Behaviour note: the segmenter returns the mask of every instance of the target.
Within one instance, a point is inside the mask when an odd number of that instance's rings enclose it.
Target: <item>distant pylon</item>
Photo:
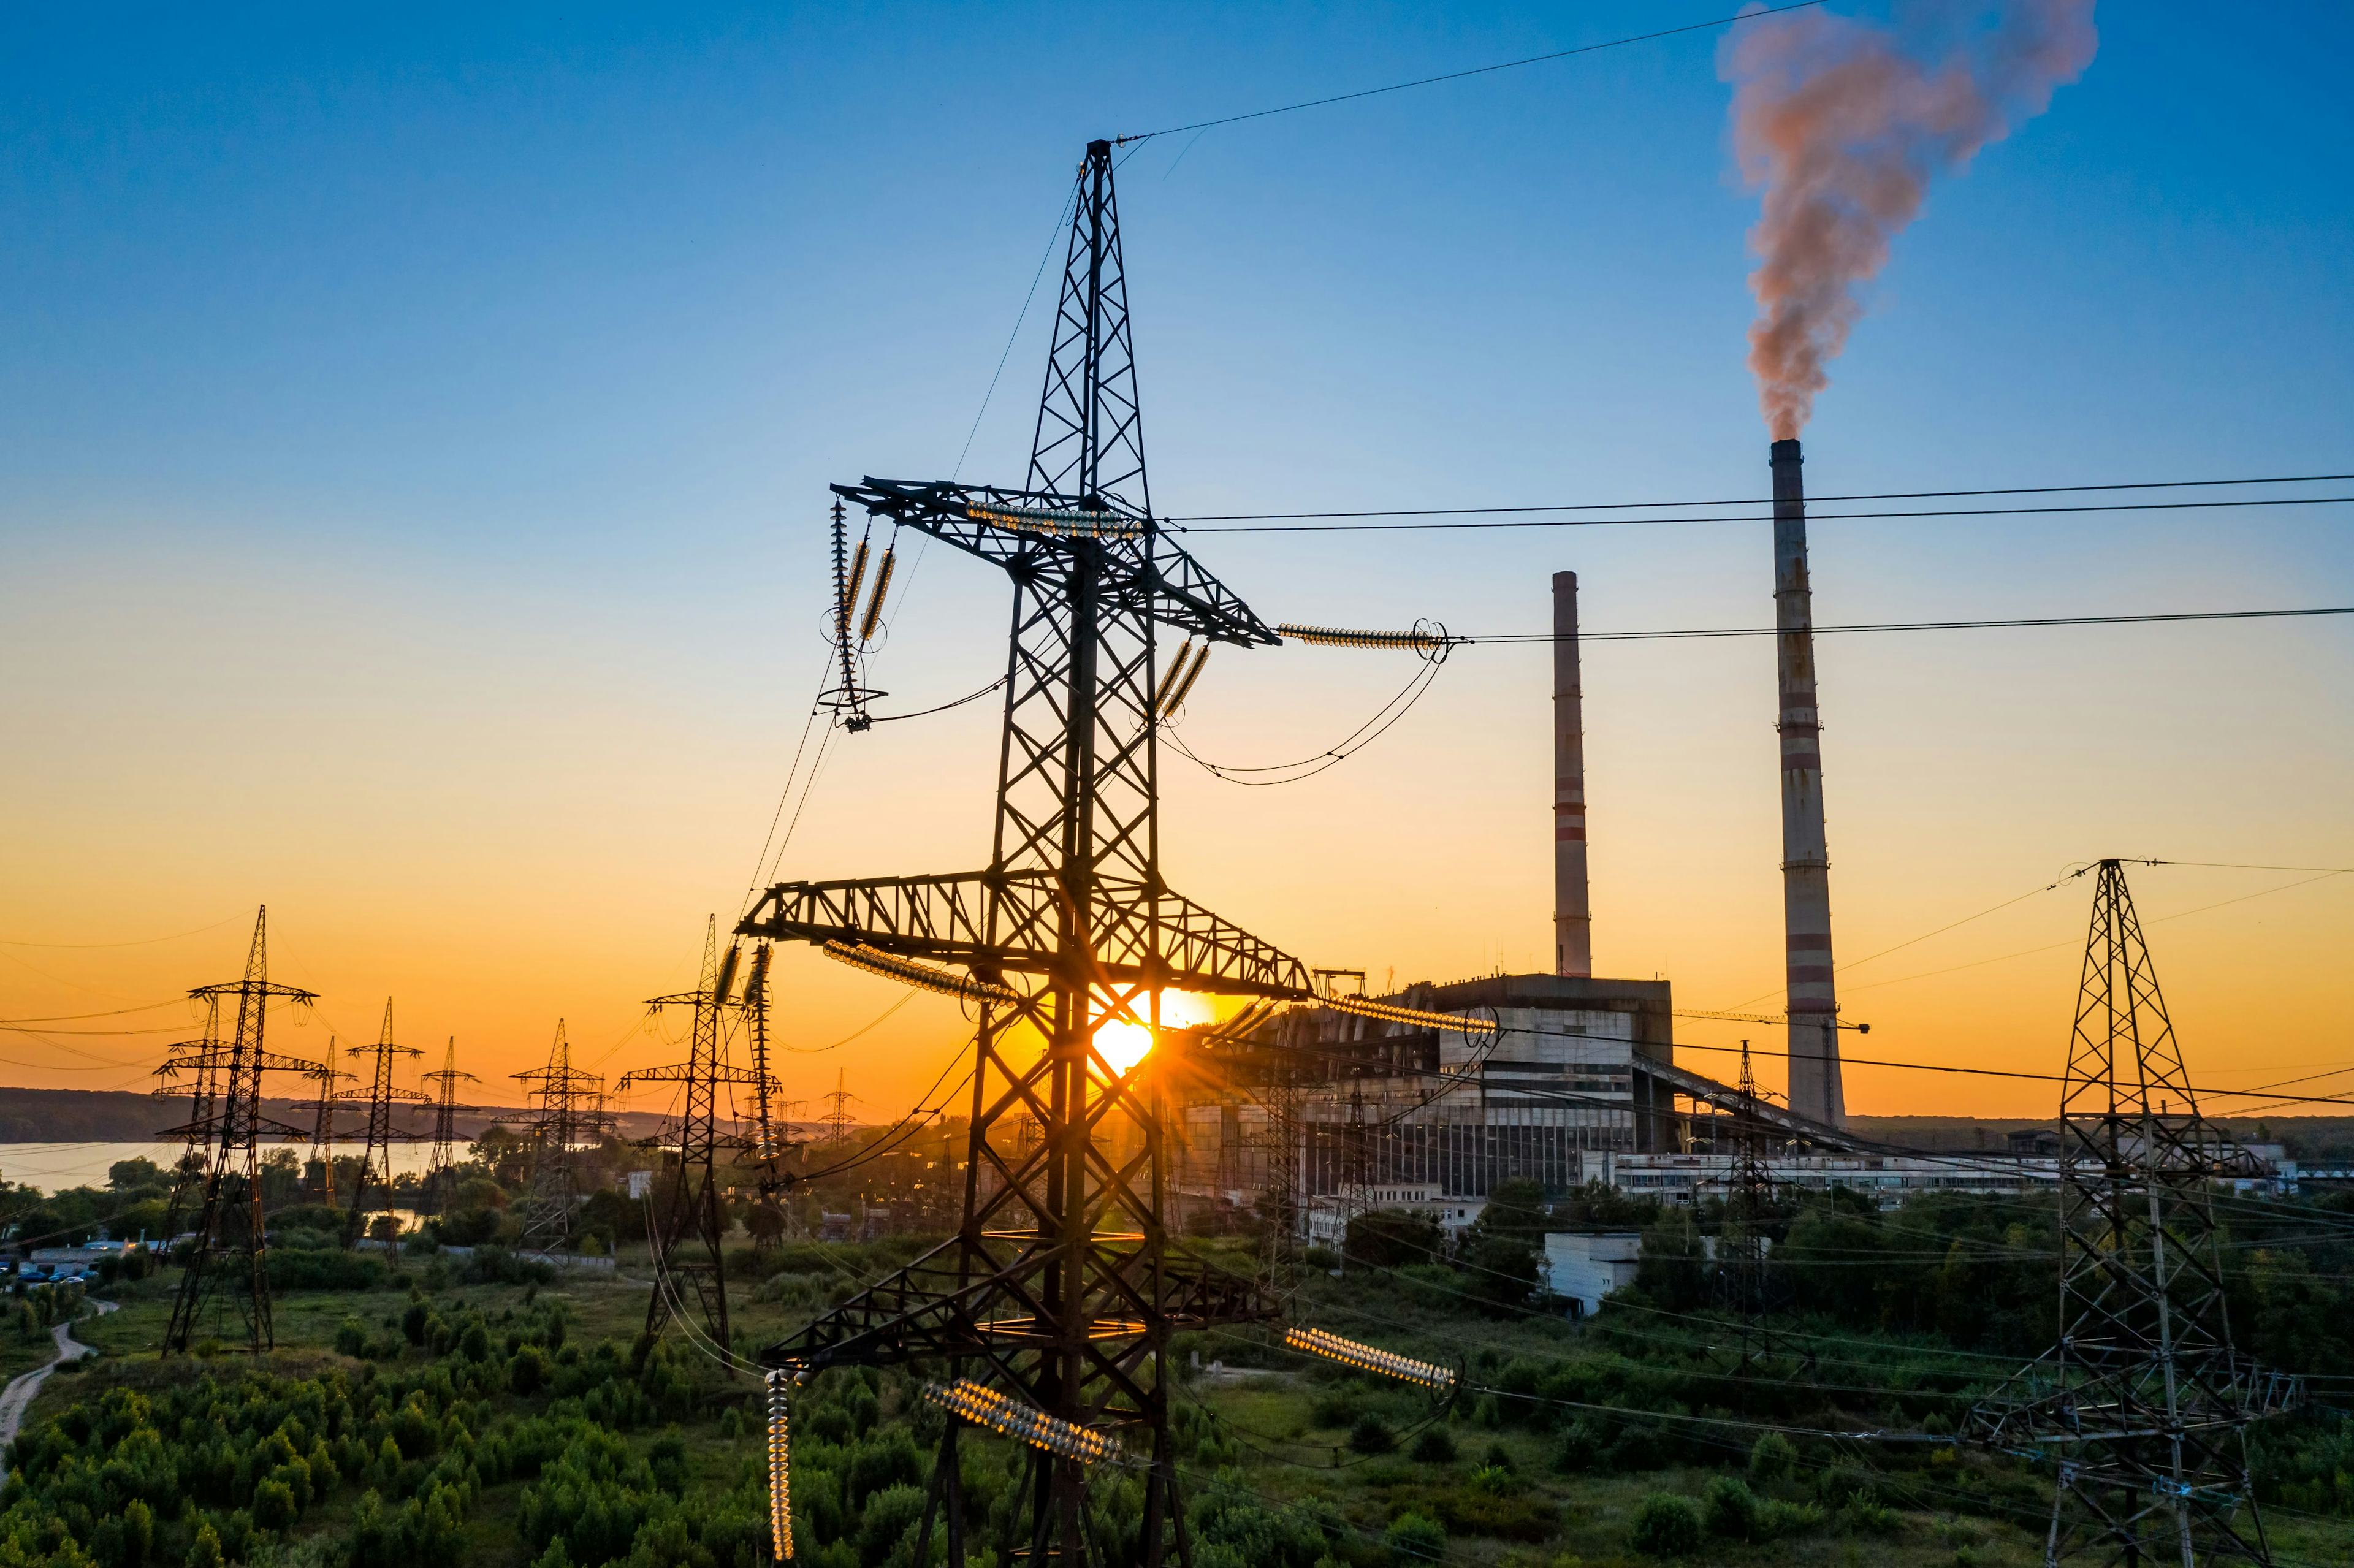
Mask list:
[[[323,1059],[309,1074],[317,1081],[316,1098],[308,1102],[297,1102],[294,1108],[313,1110],[314,1117],[310,1159],[319,1169],[315,1181],[306,1178],[307,1197],[317,1204],[332,1208],[337,1202],[334,1167],[335,1138],[333,1110],[338,1099],[337,1082],[354,1075],[334,1065],[335,1040],[330,1036]]]
[[[673,1314],[685,1311],[684,1288],[692,1287],[710,1340],[732,1354],[722,1246],[728,1223],[715,1164],[716,1149],[724,1141],[740,1150],[750,1140],[719,1134],[717,1110],[719,1085],[754,1085],[756,1075],[727,1062],[726,1014],[745,1008],[731,996],[743,949],[737,942],[721,954],[714,918],[707,927],[701,983],[695,991],[650,999],[650,1007],[691,1006],[690,1054],[687,1063],[631,1072],[617,1082],[617,1092],[642,1083],[668,1082],[684,1086],[675,1165],[651,1204],[653,1279],[644,1331],[658,1334]],[[692,1245],[699,1255],[681,1255]]]
[[[308,1131],[260,1116],[261,1086],[266,1071],[309,1074],[315,1065],[265,1050],[266,1014],[272,1000],[309,1004],[315,993],[267,980],[265,906],[259,913],[242,980],[195,989],[190,994],[214,1008],[230,996],[238,1001],[234,1036],[184,1054],[169,1065],[174,1070],[192,1072],[214,1085],[217,1098],[207,1115],[161,1136],[186,1136],[207,1150],[200,1213],[161,1351],[165,1355],[187,1351],[201,1327],[223,1320],[233,1310],[254,1352],[275,1346],[268,1282],[257,1139],[264,1132],[299,1139]]]
[[[433,1139],[423,1198],[424,1213],[430,1215],[442,1213],[448,1207],[454,1192],[455,1091],[459,1081],[480,1082],[476,1075],[457,1070],[453,1035],[449,1040],[442,1069],[421,1075],[421,1081],[431,1085],[435,1114]]]
[[[225,1046],[219,1037],[218,996],[205,997],[206,1024],[201,1037],[168,1045],[166,1063],[154,1073],[163,1082],[152,1092],[157,1096],[186,1096],[189,1099],[185,1146],[176,1163],[162,1234],[167,1248],[179,1234],[179,1224],[199,1202],[208,1164],[208,1141],[218,1090],[217,1062]]]
[[[786,1106],[778,1097],[779,1086],[771,1075],[769,1031],[769,976],[773,947],[766,939],[756,944],[743,1001],[750,1053],[756,1115],[750,1153],[763,1223],[754,1228],[755,1251],[772,1249],[783,1230],[782,1195],[792,1181],[783,1166],[797,1144],[781,1115]]]
[[[525,1112],[494,1118],[495,1124],[523,1128],[530,1140],[531,1162],[526,1197],[516,1208],[522,1251],[550,1252],[570,1245],[573,1215],[580,1198],[576,1160],[576,1144],[599,1136],[610,1123],[603,1107],[603,1077],[572,1066],[563,1020],[559,1019],[547,1066],[513,1075],[525,1085],[531,1108]]]
[[[393,1001],[387,998],[378,1043],[373,1046],[353,1046],[347,1054],[374,1057],[369,1088],[345,1091],[337,1097],[366,1103],[366,1128],[363,1151],[344,1226],[343,1245],[348,1250],[359,1238],[371,1205],[371,1184],[375,1184],[382,1202],[373,1206],[389,1208],[393,1179],[389,1151],[394,1141],[414,1142],[419,1139],[414,1131],[396,1129],[390,1125],[393,1102],[424,1103],[428,1097],[419,1090],[395,1087],[392,1081],[395,1056],[420,1057],[420,1050],[393,1044]]]
[[[858,1098],[844,1088],[843,1070],[837,1068],[837,1088],[822,1097],[830,1108],[821,1120],[828,1130],[826,1141],[829,1148],[837,1148],[848,1142],[851,1128],[856,1124],[848,1107]]]
[[[2062,1101],[2060,1314],[2058,1343],[1972,1413],[1975,1434],[1998,1447],[2057,1455],[2060,1473],[2044,1561],[2115,1564],[2272,1562],[2252,1484],[2244,1436],[2249,1423],[2293,1404],[2300,1392],[2293,1381],[2266,1377],[2233,1350],[2228,1323],[2211,1193],[2218,1180],[2254,1170],[2199,1113],[2118,860],[2101,861]]]
[[[1740,1107],[1734,1118],[1734,1152],[1725,1178],[1725,1205],[1716,1242],[1714,1281],[1719,1304],[1740,1319],[1734,1368],[1737,1387],[1743,1393],[1760,1357],[1787,1349],[1767,1321],[1780,1303],[1770,1271],[1767,1228],[1776,1189],[1765,1153],[1764,1128],[1756,1113],[1763,1101],[1756,1084],[1747,1040],[1741,1041],[1738,1084]],[[1811,1364],[1811,1353],[1801,1349],[1800,1357]]]

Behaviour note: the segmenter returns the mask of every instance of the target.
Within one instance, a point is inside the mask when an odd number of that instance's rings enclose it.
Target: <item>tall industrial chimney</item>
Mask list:
[[[1821,765],[1800,442],[1791,438],[1772,442],[1770,460],[1773,491],[1787,969],[1789,1104],[1792,1111],[1834,1126],[1844,1124],[1844,1104],[1839,1056]]]
[[[1553,577],[1555,776],[1555,894],[1556,974],[1588,979],[1592,973],[1582,734],[1582,702],[1577,628],[1577,579],[1575,572],[1563,571]]]

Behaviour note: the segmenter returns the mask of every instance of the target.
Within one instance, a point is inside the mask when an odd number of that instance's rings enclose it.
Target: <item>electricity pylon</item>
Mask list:
[[[828,1150],[836,1152],[850,1140],[852,1129],[857,1123],[849,1107],[858,1097],[844,1088],[844,1071],[837,1068],[837,1088],[822,1097],[830,1108],[819,1120],[827,1129],[825,1140]]]
[[[2107,1563],[2272,1562],[2245,1456],[2250,1422],[2285,1408],[2300,1394],[2294,1381],[2267,1376],[2234,1351],[2228,1324],[2211,1192],[2219,1179],[2253,1172],[2253,1162],[2228,1144],[2198,1109],[2118,860],[2101,861],[2061,1107],[2059,1341],[1972,1414],[1976,1435],[2000,1448],[2058,1455],[2059,1476],[2045,1560]]]
[[[714,1159],[720,1144],[744,1150],[749,1140],[718,1131],[717,1100],[720,1085],[752,1085],[755,1076],[727,1061],[726,1014],[744,1008],[732,995],[742,944],[731,944],[723,957],[718,948],[715,916],[707,927],[701,982],[695,991],[649,999],[654,1010],[682,1005],[693,1008],[688,1062],[625,1074],[615,1086],[618,1092],[643,1083],[677,1083],[684,1086],[675,1168],[651,1208],[653,1286],[649,1300],[645,1333],[659,1334],[673,1312],[684,1312],[683,1285],[693,1288],[709,1339],[726,1353],[732,1354],[722,1245],[728,1224]],[[682,1247],[692,1241],[701,1253],[692,1259],[680,1255]]]
[[[933,1363],[948,1377],[984,1377],[1034,1446],[1007,1546],[1071,1566],[1097,1556],[1082,1523],[1091,1430],[1123,1442],[1144,1469],[1140,1557],[1157,1566],[1172,1533],[1185,1555],[1164,1359],[1172,1333],[1272,1316],[1252,1282],[1171,1255],[1164,1221],[1165,1120],[1150,1083],[1151,1054],[1119,1071],[1094,1045],[1097,1026],[1119,1020],[1158,1030],[1161,990],[1295,1000],[1310,994],[1303,965],[1171,890],[1161,876],[1157,828],[1158,630],[1241,647],[1274,645],[1277,634],[1172,540],[1150,513],[1109,142],[1094,142],[1082,164],[1045,382],[1023,488],[874,480],[832,489],[871,516],[928,534],[1009,573],[1013,599],[993,850],[985,871],[779,885],[767,890],[737,929],[745,936],[819,943],[844,961],[978,1005],[963,1221],[955,1237],[762,1353],[781,1379],[846,1364]],[[951,1564],[966,1561],[957,1437],[966,1419],[950,1414],[935,1471],[933,1503],[944,1506]],[[1042,1129],[1034,1147],[1019,1142],[1024,1119]]]
[[[174,1071],[192,1072],[213,1086],[217,1098],[207,1112],[161,1136],[185,1136],[206,1151],[200,1213],[161,1351],[166,1355],[187,1351],[200,1328],[221,1322],[233,1311],[255,1353],[274,1347],[257,1142],[262,1132],[300,1139],[307,1130],[261,1116],[263,1074],[270,1071],[311,1074],[315,1064],[265,1049],[267,1011],[273,1000],[309,1004],[315,993],[267,980],[265,906],[259,911],[244,976],[237,982],[196,988],[190,994],[215,1009],[232,996],[238,1001],[235,1032],[227,1042],[213,1038],[167,1065]]]
[[[1764,1103],[1755,1081],[1747,1039],[1741,1041],[1733,1161],[1725,1176],[1725,1202],[1716,1243],[1714,1286],[1720,1306],[1739,1316],[1738,1340],[1733,1372],[1743,1394],[1760,1358],[1790,1349],[1767,1321],[1782,1302],[1770,1269],[1766,1227],[1776,1189],[1765,1154],[1765,1129],[1755,1109]],[[1801,1345],[1797,1353],[1809,1368],[1814,1363],[1811,1352]]]
[[[526,1196],[516,1207],[520,1250],[546,1253],[569,1245],[572,1222],[580,1196],[577,1167],[577,1144],[599,1137],[611,1123],[603,1107],[603,1077],[572,1066],[564,1022],[559,1018],[547,1065],[513,1075],[525,1086],[530,1109],[524,1113],[493,1118],[496,1124],[522,1128],[531,1140],[531,1165]]]
[[[338,1098],[365,1102],[367,1107],[364,1147],[344,1227],[343,1245],[349,1250],[360,1236],[370,1204],[371,1184],[375,1184],[383,1202],[377,1206],[389,1208],[393,1176],[389,1153],[394,1141],[415,1142],[419,1136],[412,1130],[395,1129],[390,1123],[394,1102],[424,1103],[428,1097],[419,1090],[395,1087],[392,1079],[396,1056],[420,1057],[420,1050],[393,1044],[393,999],[387,998],[378,1043],[372,1046],[354,1046],[347,1054],[374,1058],[368,1088],[344,1091]]]
[[[154,1076],[164,1080],[151,1092],[157,1097],[186,1096],[189,1098],[184,1151],[177,1160],[163,1232],[163,1241],[167,1249],[177,1235],[179,1224],[199,1200],[209,1161],[207,1143],[218,1087],[216,1064],[224,1047],[219,1036],[218,997],[205,998],[206,1023],[201,1037],[168,1045],[165,1064],[155,1070]],[[186,1075],[186,1085],[174,1081]]]
[[[319,1174],[314,1183],[306,1179],[307,1195],[315,1203],[333,1208],[336,1202],[334,1164],[335,1139],[334,1109],[340,1097],[335,1084],[353,1075],[334,1065],[335,1040],[330,1036],[323,1060],[314,1065],[309,1075],[318,1085],[315,1099],[296,1103],[292,1108],[312,1110],[313,1118],[310,1160],[318,1166]]]
[[[431,1093],[435,1110],[433,1139],[423,1198],[423,1212],[429,1215],[444,1213],[454,1192],[455,1088],[459,1082],[480,1082],[476,1075],[457,1070],[454,1036],[448,1041],[443,1066],[440,1070],[420,1075],[421,1081],[433,1086]]]
[[[762,1221],[753,1228],[755,1251],[773,1249],[784,1228],[781,1197],[793,1180],[783,1166],[797,1144],[782,1117],[789,1107],[779,1098],[779,1086],[771,1074],[769,1029],[769,974],[773,948],[766,940],[756,944],[743,1000],[755,1102],[754,1128],[748,1156],[755,1173],[758,1212]]]

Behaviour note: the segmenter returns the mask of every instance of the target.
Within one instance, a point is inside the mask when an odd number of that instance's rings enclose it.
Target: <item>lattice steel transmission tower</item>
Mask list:
[[[779,1098],[780,1086],[771,1074],[769,978],[773,948],[769,942],[756,943],[743,999],[755,1107],[754,1126],[747,1156],[754,1171],[759,1222],[753,1228],[755,1251],[771,1250],[785,1229],[781,1198],[793,1181],[784,1165],[798,1146],[783,1118],[790,1107]]]
[[[844,1088],[844,1072],[837,1068],[837,1089],[822,1096],[829,1109],[818,1120],[827,1129],[824,1140],[829,1150],[837,1152],[850,1140],[852,1129],[857,1123],[849,1107],[858,1097]]]
[[[167,1248],[177,1236],[179,1224],[199,1201],[209,1163],[208,1139],[219,1087],[215,1063],[221,1059],[218,997],[205,998],[206,1022],[201,1037],[169,1044],[165,1063],[154,1075],[163,1081],[151,1092],[156,1097],[186,1097],[189,1099],[183,1151],[176,1165],[162,1236]],[[175,1080],[186,1075],[186,1086]]]
[[[457,1070],[454,1035],[449,1038],[442,1068],[420,1075],[421,1081],[431,1086],[430,1094],[435,1109],[433,1138],[422,1202],[423,1212],[429,1216],[445,1213],[453,1194],[456,1109],[456,1086],[461,1082],[480,1082],[476,1075]]]
[[[531,1140],[531,1165],[527,1194],[517,1210],[521,1250],[550,1252],[570,1245],[573,1214],[581,1198],[577,1166],[577,1144],[599,1137],[611,1124],[604,1107],[603,1076],[572,1066],[564,1022],[559,1019],[547,1066],[513,1075],[525,1085],[531,1108],[523,1114],[494,1118],[495,1124],[523,1128]]]
[[[413,1130],[394,1128],[391,1119],[394,1103],[428,1103],[428,1097],[420,1090],[394,1087],[394,1059],[422,1056],[419,1049],[397,1045],[393,1040],[393,1001],[387,998],[378,1041],[375,1045],[351,1047],[347,1055],[373,1058],[367,1088],[345,1091],[337,1097],[366,1105],[366,1124],[361,1160],[355,1181],[343,1234],[343,1245],[349,1250],[360,1237],[370,1205],[372,1183],[383,1202],[376,1206],[389,1208],[394,1176],[389,1160],[392,1143],[419,1141],[420,1135]]]
[[[1740,1319],[1734,1370],[1743,1390],[1761,1357],[1787,1351],[1791,1348],[1767,1321],[1785,1302],[1771,1271],[1767,1224],[1774,1204],[1775,1185],[1766,1155],[1766,1129],[1755,1112],[1764,1101],[1755,1081],[1747,1039],[1741,1042],[1733,1160],[1724,1178],[1725,1204],[1717,1237],[1713,1284],[1718,1304]],[[1812,1352],[1800,1345],[1797,1355],[1811,1367]]]
[[[2271,1563],[2245,1454],[2249,1423],[2288,1407],[2300,1393],[2293,1381],[2266,1375],[2234,1351],[2227,1319],[2211,1190],[2218,1180],[2255,1171],[2200,1114],[2118,860],[2099,862],[2091,924],[2061,1107],[2059,1340],[2052,1350],[2020,1372],[1973,1414],[1976,1435],[1999,1447],[2058,1456],[2059,1477],[2046,1563]]]
[[[692,1288],[708,1336],[725,1353],[733,1354],[722,1250],[727,1222],[715,1156],[720,1147],[747,1150],[751,1140],[719,1129],[718,1105],[720,1086],[754,1085],[755,1074],[730,1064],[726,1046],[727,1013],[746,1009],[732,994],[742,955],[741,943],[731,944],[723,955],[716,942],[716,916],[708,926],[700,986],[694,991],[649,999],[652,1009],[684,1006],[693,1009],[688,1062],[631,1072],[618,1081],[617,1091],[647,1083],[677,1083],[684,1087],[674,1166],[651,1207],[653,1283],[644,1331],[659,1334],[673,1313],[685,1310],[683,1285]],[[689,1246],[700,1255],[681,1256]]]
[[[255,1352],[274,1347],[258,1154],[258,1140],[264,1132],[300,1140],[307,1130],[260,1115],[265,1072],[311,1073],[314,1064],[266,1050],[267,1009],[276,1000],[308,1005],[315,993],[267,980],[265,906],[259,912],[244,975],[240,981],[197,988],[190,993],[215,1010],[233,997],[238,1009],[233,1036],[181,1056],[168,1066],[197,1074],[217,1095],[210,1112],[161,1136],[186,1136],[207,1150],[200,1212],[162,1348],[165,1355],[187,1351],[201,1329],[226,1322],[233,1313]]]
[[[312,1111],[314,1116],[309,1160],[319,1167],[316,1181],[305,1178],[306,1197],[323,1206],[333,1207],[336,1202],[334,1163],[336,1135],[333,1111],[341,1097],[336,1084],[354,1075],[335,1066],[335,1041],[331,1035],[322,1060],[313,1065],[308,1075],[318,1084],[314,1099],[296,1102],[293,1108]]]
[[[1165,1124],[1149,1082],[1151,1056],[1119,1071],[1093,1045],[1097,1025],[1119,1019],[1158,1029],[1161,990],[1295,1000],[1310,994],[1300,963],[1170,890],[1161,874],[1157,824],[1158,638],[1162,626],[1209,644],[1273,645],[1275,632],[1173,542],[1150,513],[1110,143],[1095,142],[1082,163],[1045,384],[1024,488],[875,480],[833,490],[871,514],[926,533],[1007,572],[1013,599],[993,848],[984,871],[773,886],[737,928],[743,935],[822,943],[844,960],[959,995],[980,1007],[964,1211],[956,1237],[762,1354],[784,1376],[836,1366],[923,1361],[985,1382],[1015,1410],[1117,1439],[1146,1467],[1140,1557],[1159,1564],[1172,1533],[1185,1554],[1163,1361],[1172,1332],[1271,1316],[1252,1283],[1172,1255],[1165,1244]],[[1019,1414],[1035,1438],[1013,1542],[1034,1563],[1100,1561],[1082,1521],[1087,1442]],[[935,1476],[934,1498],[948,1520],[951,1563],[965,1561],[956,1415],[950,1415]],[[1042,1128],[1034,1147],[1019,1146],[1024,1118]]]

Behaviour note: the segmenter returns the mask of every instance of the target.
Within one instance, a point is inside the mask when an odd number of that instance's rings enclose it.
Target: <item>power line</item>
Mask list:
[[[2147,624],[2339,616],[2354,614],[2354,606],[2240,610],[2153,612],[2105,616],[1983,619],[1815,625],[1810,630],[1817,634],[1898,632]],[[1578,642],[1601,642],[1739,638],[1778,635],[1779,628],[1757,627],[1687,629],[1577,633]],[[1507,644],[1550,644],[1558,640],[1553,632],[1452,635],[1448,641],[1455,645]]]
[[[1208,534],[1497,530],[1771,522],[1771,515],[1733,514],[1719,515],[1513,518],[1446,522],[1286,522],[1193,524],[1161,520],[1168,532]],[[2105,513],[2131,513],[2344,503],[2354,503],[2354,494],[2197,501],[2109,503],[2016,507],[1914,509],[1835,513],[1809,512],[1809,521],[2022,516]],[[1526,510],[1563,511],[1565,507]]]
[[[34,941],[20,939],[0,939],[0,946],[85,950],[150,945],[181,939],[212,931],[241,919],[240,912],[207,925],[186,931],[152,938],[111,942],[88,943],[66,943]]]
[[[1506,514],[1558,512],[1661,510],[1772,504],[1771,496],[1655,502],[1553,503],[1219,514],[1180,514],[1160,519],[1165,524]],[[1978,497],[2331,482],[2354,480],[2354,473],[2113,482],[1890,493],[1860,493],[1813,496],[1814,503],[1974,498]]]
[[[1801,0],[1796,4],[1741,13],[1688,25],[1377,87],[1114,138],[1115,145],[1142,143],[1157,137],[1198,131],[1443,83],[1695,32],[1711,30],[1775,15],[1809,8],[1822,0]]]

